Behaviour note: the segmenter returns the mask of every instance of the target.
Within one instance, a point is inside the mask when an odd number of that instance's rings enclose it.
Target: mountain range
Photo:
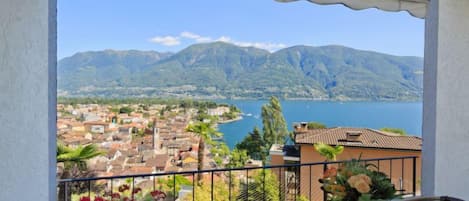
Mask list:
[[[144,97],[182,97],[224,99],[261,99],[274,95],[288,99],[343,100],[418,100],[422,98],[423,59],[419,57],[395,56],[376,52],[359,50],[342,46],[295,46],[272,52],[252,47],[243,47],[221,42],[192,45],[176,53],[131,50],[127,51],[119,51],[111,50],[82,52],[60,60],[58,64],[58,82],[59,96]]]

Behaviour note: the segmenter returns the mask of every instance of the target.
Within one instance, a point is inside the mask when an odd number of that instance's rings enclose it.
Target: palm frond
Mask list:
[[[196,123],[187,125],[186,131],[191,132],[203,138],[205,139],[203,140],[209,141],[213,138],[211,137],[218,137],[222,136],[222,133],[216,130],[211,123],[198,122]]]
[[[313,145],[315,149],[320,155],[325,157],[329,160],[336,160],[336,156],[342,153],[344,149],[344,147],[338,145],[334,147],[324,143],[320,142]]]
[[[71,148],[66,146],[62,144],[58,144],[57,147],[57,162],[72,162],[76,163],[84,161],[95,157],[104,154],[104,152],[98,150],[97,146],[93,144],[91,144],[84,146],[80,146],[76,148]]]
[[[58,141],[57,144],[57,156],[61,154],[72,152],[73,149],[70,148],[66,146],[62,143]]]
[[[101,155],[105,154],[105,152],[99,150],[97,146],[93,144],[89,144],[84,147],[81,148],[80,152],[80,156],[81,160],[87,160],[95,157]]]

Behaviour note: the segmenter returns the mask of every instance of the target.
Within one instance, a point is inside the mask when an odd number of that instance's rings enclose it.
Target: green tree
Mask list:
[[[100,155],[104,155],[104,152],[98,150],[97,145],[91,144],[84,146],[79,146],[76,148],[71,148],[66,146],[59,142],[57,142],[57,149],[56,155],[57,163],[63,163],[63,171],[60,177],[61,179],[70,178],[74,177],[75,175],[79,175],[83,173],[87,168],[86,161]],[[63,185],[59,185],[59,200],[65,200],[65,189]],[[70,194],[67,198],[71,198]]]
[[[244,167],[244,166],[249,158],[246,150],[242,150],[235,148],[231,153],[229,162],[227,166],[230,168],[233,168]]]
[[[265,147],[265,142],[258,128],[256,127],[255,127],[252,132],[249,133],[240,143],[236,144],[236,148],[240,150],[246,150],[250,158],[257,160],[260,160],[265,161],[267,155],[268,155],[267,151],[268,151],[267,147]]]
[[[263,131],[263,138],[267,147],[270,148],[274,143],[279,144],[283,144],[287,135],[288,137],[288,131],[285,119],[282,112],[282,108],[279,100],[274,95],[270,99],[269,103],[262,106],[262,110],[261,115],[262,115]]]
[[[195,117],[195,120],[200,121],[207,121],[216,122],[218,121],[218,117],[216,116],[208,115],[206,111],[207,110],[203,111],[199,110],[199,111]]]
[[[121,113],[127,113],[129,116],[132,111],[133,113],[133,109],[129,107],[122,107],[119,109],[119,113],[123,114]]]
[[[407,134],[405,130],[403,129],[397,128],[383,127],[385,128],[381,128],[380,131],[388,132],[398,134],[404,136],[408,135]]]
[[[229,120],[234,119],[236,119],[238,116],[238,114],[234,112],[229,111],[231,112],[226,112],[222,114],[222,118]]]
[[[219,132],[213,127],[212,123],[196,122],[196,123],[188,125],[189,126],[185,129],[189,132],[192,132],[198,136],[199,137],[198,152],[198,170],[202,170],[203,168],[204,163],[205,147],[205,142],[210,142],[212,141],[212,137],[219,137],[223,134]],[[202,175],[198,174],[198,181],[200,182],[202,178]]]
[[[294,131],[290,131],[288,134],[290,139],[291,139],[292,142],[295,142],[295,139],[296,135]]]
[[[161,189],[163,192],[167,192],[174,196],[173,194],[174,184],[176,184],[175,186],[176,190],[175,188],[176,193],[180,191],[182,186],[187,185],[192,185],[192,182],[188,179],[182,175],[176,175],[174,176],[167,176],[164,178],[159,178],[158,180],[158,184],[162,184]]]
[[[310,129],[323,129],[328,127],[324,124],[317,122],[309,122],[307,125],[309,130]]]
[[[296,201],[309,201],[309,200],[306,196],[302,195],[298,195],[300,196],[297,196]]]
[[[279,201],[279,187],[278,189],[279,183],[277,177],[271,170],[256,170],[254,174],[249,182],[248,187],[248,194],[247,196],[249,201],[255,201],[259,200],[259,197],[265,195],[265,200],[274,201]],[[246,194],[246,192],[242,192],[239,197],[244,197]]]
[[[339,145],[333,147],[333,146],[319,142],[319,143],[314,144],[314,147],[317,152],[322,156],[326,157],[327,161],[328,160],[336,161],[336,157],[343,152],[344,148],[343,146],[339,146]]]
[[[223,142],[219,142],[213,141],[216,142],[212,144],[212,149],[211,147],[210,152],[213,156],[213,158],[215,162],[218,166],[221,166],[223,162],[223,158],[224,160],[230,153],[229,147]]]
[[[181,199],[184,201],[208,201],[211,200],[212,196],[212,191],[211,184],[209,183],[205,183],[202,185],[198,185],[194,186],[195,194],[195,199],[193,200],[192,195],[193,194],[188,194],[184,197]],[[219,200],[221,201],[230,200],[229,195],[230,197],[229,186],[229,185],[219,178],[215,178],[216,180],[214,181],[213,190],[213,200],[217,201]],[[239,190],[238,185],[234,184],[239,182],[235,179],[233,181],[232,179],[231,195],[232,201],[237,195]]]
[[[231,105],[229,106],[230,112],[239,113],[242,111],[234,105]]]

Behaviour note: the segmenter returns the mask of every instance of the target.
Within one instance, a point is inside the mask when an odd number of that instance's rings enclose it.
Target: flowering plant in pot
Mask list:
[[[96,194],[93,199],[88,196],[84,196],[80,197],[79,201],[162,201],[166,199],[166,195],[163,191],[157,190],[149,191],[151,190],[144,190],[138,187],[131,189],[130,185],[124,184],[118,187],[117,192],[106,192],[101,196]]]
[[[390,179],[383,173],[376,170],[377,169],[374,165],[370,164],[365,165],[359,160],[354,159],[354,160],[340,164],[338,168],[332,167],[327,168],[323,176],[319,181],[322,185],[321,189],[327,194],[327,200],[334,201],[359,201],[382,200],[390,200],[397,197],[395,188]]]

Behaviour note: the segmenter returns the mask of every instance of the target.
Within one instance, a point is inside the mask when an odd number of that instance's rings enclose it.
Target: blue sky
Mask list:
[[[397,13],[380,11],[373,9],[355,11],[340,5],[322,6],[303,1],[290,3],[279,3],[272,0],[171,0],[167,1],[149,0],[130,1],[118,0],[81,0],[77,1],[65,0],[60,0],[58,8],[58,57],[62,58],[81,51],[110,49],[123,50],[129,49],[167,51],[178,51],[196,42],[224,41],[246,46],[256,46],[274,51],[280,48],[295,45],[306,45],[319,46],[332,44],[349,46],[357,49],[372,50],[396,55],[415,56],[423,56],[424,40],[424,20],[415,18],[404,12]]]

